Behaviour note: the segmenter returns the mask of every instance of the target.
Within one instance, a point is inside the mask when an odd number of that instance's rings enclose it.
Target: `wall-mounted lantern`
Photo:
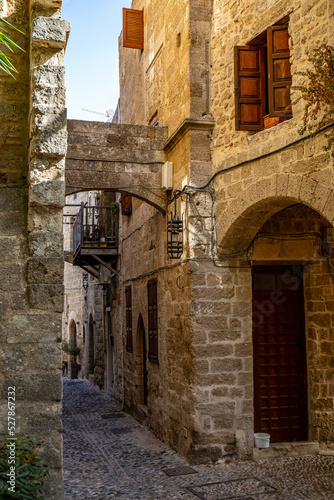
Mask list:
[[[176,197],[174,203],[174,214],[171,213],[171,218],[167,222],[167,250],[168,254],[171,259],[179,259],[183,252],[183,216],[181,219],[176,213]]]
[[[89,284],[89,280],[88,273],[86,272],[82,274],[82,285],[85,291],[88,289]]]

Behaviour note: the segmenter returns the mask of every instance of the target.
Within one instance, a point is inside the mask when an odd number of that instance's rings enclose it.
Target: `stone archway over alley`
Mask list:
[[[164,213],[167,206],[166,191],[161,188],[162,165],[166,162],[163,148],[167,138],[167,127],[153,127],[134,125],[125,125],[106,123],[68,120],[68,146],[65,171],[66,185],[66,196],[80,191],[97,190],[103,190],[125,192],[151,204]]]

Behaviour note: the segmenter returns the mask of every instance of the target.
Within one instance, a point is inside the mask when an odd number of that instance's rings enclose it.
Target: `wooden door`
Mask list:
[[[253,269],[253,335],[254,357],[254,432],[268,432],[271,437],[271,442],[300,441],[307,439],[307,408],[304,319],[303,278],[302,267],[293,266],[289,268],[275,267],[257,268]]]
[[[147,357],[146,340],[145,331],[143,328],[143,395],[144,397],[143,402],[145,406],[147,406],[148,394],[148,384],[147,361]]]

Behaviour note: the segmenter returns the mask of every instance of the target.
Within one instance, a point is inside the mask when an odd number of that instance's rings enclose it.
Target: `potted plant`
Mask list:
[[[70,378],[75,380],[78,376],[79,371],[81,367],[81,365],[77,362],[77,358],[80,354],[80,348],[76,345],[76,341],[71,341],[68,343],[67,341],[63,341],[62,346],[62,350],[69,355],[73,357],[73,362],[72,360],[69,364],[69,368]]]

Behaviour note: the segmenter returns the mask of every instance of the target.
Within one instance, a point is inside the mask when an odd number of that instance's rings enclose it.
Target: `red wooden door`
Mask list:
[[[254,357],[254,432],[266,432],[270,434],[272,442],[293,441],[307,440],[307,406],[304,320],[303,276],[301,267],[292,266],[288,269],[284,268],[254,268],[253,273],[253,335]]]

